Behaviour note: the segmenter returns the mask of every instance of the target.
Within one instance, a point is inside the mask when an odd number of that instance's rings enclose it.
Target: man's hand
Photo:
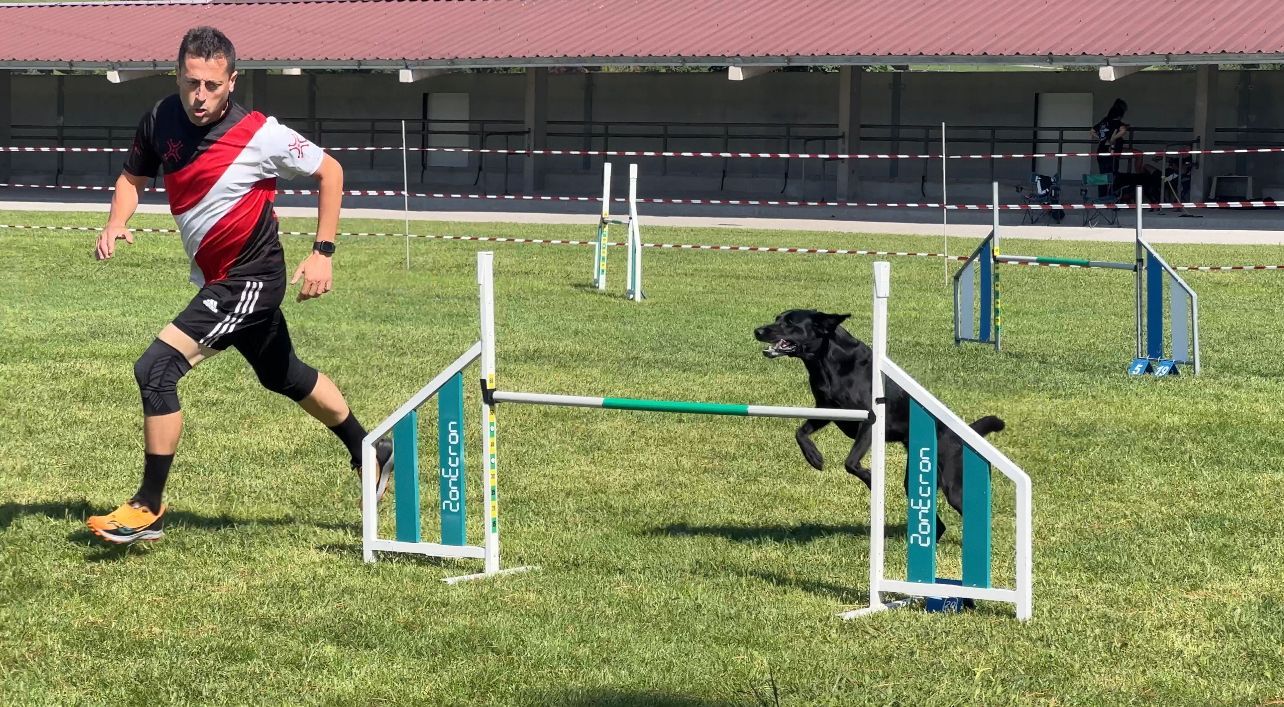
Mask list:
[[[114,253],[116,240],[124,239],[128,244],[134,244],[132,233],[128,228],[121,226],[108,226],[101,231],[95,251],[95,259],[102,260],[111,258]]]
[[[298,283],[302,277],[303,284],[298,294],[296,301],[302,301],[318,297],[332,290],[332,266],[330,257],[321,254],[313,251],[298,267],[291,281],[291,285]]]

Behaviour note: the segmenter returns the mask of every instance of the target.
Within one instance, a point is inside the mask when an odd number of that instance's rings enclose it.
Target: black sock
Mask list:
[[[159,513],[162,505],[161,499],[170,469],[174,458],[173,454],[166,455],[145,453],[145,465],[142,483],[134,498],[144,504],[152,513]]]
[[[361,443],[367,432],[357,419],[354,414],[350,411],[346,419],[338,425],[329,427],[346,447],[350,454],[352,468],[357,469],[361,463]]]

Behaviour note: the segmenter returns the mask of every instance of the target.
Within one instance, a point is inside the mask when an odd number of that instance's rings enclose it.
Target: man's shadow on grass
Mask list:
[[[133,552],[147,547],[149,543],[116,546],[104,544],[83,525],[88,516],[110,512],[110,508],[98,507],[83,499],[65,499],[67,500],[26,503],[0,503],[0,532],[7,530],[17,519],[26,516],[37,516],[76,523],[76,529],[67,535],[68,541],[80,545],[92,545],[94,550],[85,557],[89,561],[107,561],[123,559]],[[189,511],[173,509],[165,513],[166,528],[185,527],[217,532],[243,526],[294,526],[303,522],[294,517],[241,519],[227,514],[205,515]],[[329,530],[352,531],[354,524],[310,522],[314,526]]]

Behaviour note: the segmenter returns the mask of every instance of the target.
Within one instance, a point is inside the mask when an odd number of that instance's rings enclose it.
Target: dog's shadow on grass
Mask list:
[[[617,705],[623,707],[712,707],[716,705],[734,705],[775,704],[770,702],[752,702],[747,699],[712,699],[655,690],[639,690],[635,691],[613,688],[594,688],[568,691],[564,693],[538,692],[530,696],[534,704],[557,704],[571,707],[609,705]]]
[[[846,536],[869,536],[869,526],[862,523],[840,524],[801,523],[793,525],[692,525],[684,523],[677,523],[650,529],[647,534],[680,537],[721,537],[734,542],[747,543],[763,543],[802,544],[837,535]],[[885,534],[889,537],[905,533],[905,523],[885,526]]]
[[[68,541],[80,545],[95,544],[95,551],[86,556],[87,561],[108,561],[122,559],[148,545],[144,542],[133,546],[120,546],[102,545],[83,524],[88,516],[98,513],[108,513],[110,508],[98,507],[83,499],[67,499],[63,500],[27,503],[0,503],[0,532],[7,530],[19,517],[36,516],[76,523],[76,529],[67,535]],[[172,508],[165,513],[166,528],[187,527],[216,532],[243,526],[293,526],[303,522],[294,517],[242,519],[226,514],[208,515]],[[351,531],[353,526],[349,524],[311,522],[317,527],[329,530]]]

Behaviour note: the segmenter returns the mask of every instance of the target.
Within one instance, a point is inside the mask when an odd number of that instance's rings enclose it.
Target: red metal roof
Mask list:
[[[217,25],[234,40],[241,65],[377,67],[596,64],[902,63],[893,60],[1028,58],[1069,61],[1117,57],[1184,63],[1221,60],[1284,62],[1284,14],[1278,0],[1133,0],[1093,17],[1082,3],[1058,0],[614,0],[341,0],[317,2],[223,2],[0,5],[0,66],[119,67],[172,64],[180,37],[187,28],[201,24]]]

